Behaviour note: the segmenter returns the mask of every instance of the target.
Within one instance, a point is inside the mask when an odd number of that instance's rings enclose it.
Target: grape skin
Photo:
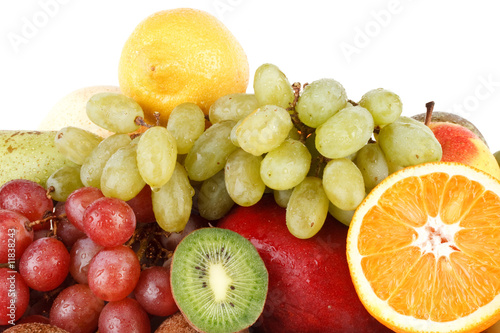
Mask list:
[[[240,148],[237,148],[229,157],[226,163],[224,173],[224,178],[228,194],[234,202],[241,206],[250,206],[256,203],[261,199],[266,187],[260,176],[260,171],[261,163],[263,159],[262,156],[255,156],[246,152]]]
[[[56,298],[50,310],[49,318],[52,325],[62,328],[70,332],[79,333],[93,333],[97,329],[99,316],[104,306],[104,301],[94,295],[87,284],[74,284],[61,291]]]
[[[190,179],[196,181],[203,181],[211,177],[224,168],[225,163],[228,157],[237,147],[231,141],[230,137],[232,128],[236,124],[232,121],[224,121],[213,125],[209,128],[198,138],[186,157],[184,165]]]
[[[372,136],[374,125],[373,118],[368,110],[358,106],[347,107],[339,111],[316,129],[316,133],[315,144],[318,151],[324,156],[332,159],[345,157],[356,152],[364,146]]]
[[[149,129],[140,136],[136,151],[137,167],[141,177],[147,184],[154,188],[158,188],[164,185],[171,178],[177,159],[177,147],[175,139],[169,131],[164,127],[156,126]]]
[[[327,215],[329,202],[320,179],[316,177],[306,177],[299,185],[294,188],[290,197],[286,210],[286,223],[289,230],[296,238],[306,239],[312,237],[320,230],[324,223]]]
[[[254,75],[254,81],[253,85],[255,96],[260,106],[261,105],[274,105],[287,109],[294,99],[294,93],[287,78],[275,64],[264,64],[258,67]]]
[[[131,293],[134,289],[139,278],[141,269],[139,261],[135,252],[127,246],[121,245],[111,248],[105,248],[98,252],[92,259],[89,265],[88,274],[88,284],[92,292],[101,299],[109,302],[121,300]]]
[[[305,86],[299,98],[295,108],[301,121],[306,125],[310,127],[316,128],[323,123],[340,110],[346,107],[347,103],[347,97],[344,87],[338,82],[332,79],[319,79]]]
[[[34,240],[34,234],[33,230],[27,230],[25,226],[29,221],[26,217],[16,212],[8,210],[0,209],[0,263],[11,263],[20,259],[25,250]],[[10,251],[13,242],[14,246],[14,252]]]
[[[100,127],[109,131],[120,134],[125,133],[130,133],[135,131],[140,127],[135,122],[136,118],[139,117],[144,118],[144,114],[142,109],[138,103],[133,99],[129,97],[119,93],[104,92],[93,95],[86,104],[86,113],[90,120]]]
[[[225,173],[223,169],[216,174],[203,182],[200,187],[197,198],[197,208],[200,216],[210,221],[220,219],[232,208],[235,203],[228,192],[227,184],[225,180]]]
[[[187,173],[184,167],[177,162],[173,174],[169,181],[158,190],[152,192],[152,200],[153,210],[157,221],[161,228],[168,232],[178,232],[183,230],[190,216],[192,207],[192,198],[195,192],[189,181]]]
[[[28,246],[21,257],[19,264],[19,271],[24,280],[29,287],[35,290],[42,291],[48,291],[54,289],[62,284],[69,272],[69,268],[70,256],[68,251],[62,242],[54,238],[47,237],[36,240]]]
[[[9,322],[13,319],[17,321],[25,312],[29,304],[30,292],[29,288],[19,273],[8,268],[2,267],[0,270],[0,325],[10,325]],[[10,315],[11,300],[14,300],[15,314],[15,318],[11,318]],[[11,286],[14,285],[15,295],[13,298]]]
[[[345,210],[355,210],[365,197],[365,187],[362,173],[352,161],[346,158],[341,159],[335,159],[328,162],[324,169],[323,178],[323,185],[326,193],[330,201],[339,208]]]
[[[442,147],[435,137],[433,133],[426,125],[411,118],[401,116],[398,120],[382,128],[378,136],[378,142],[387,159],[388,163],[393,166],[406,167],[423,163],[440,161],[442,156]]]
[[[308,174],[311,163],[311,155],[305,145],[299,141],[291,139],[286,139],[280,146],[268,152],[261,162],[260,171],[260,175],[265,185],[274,190],[284,190],[293,188],[301,182]]]
[[[235,133],[239,146],[245,151],[254,155],[259,156],[276,148],[286,139],[293,126],[289,113],[285,109],[278,106],[270,105],[266,105],[259,108],[243,119],[240,125],[236,128]]]

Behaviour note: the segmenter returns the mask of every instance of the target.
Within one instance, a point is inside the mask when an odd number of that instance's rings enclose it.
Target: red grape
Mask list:
[[[59,286],[65,279],[69,272],[70,255],[64,244],[60,241],[54,238],[46,237],[37,240],[30,244],[21,257],[19,264],[19,270],[21,275],[29,287],[35,290],[42,291],[49,291]]]
[[[148,313],[158,316],[168,316],[173,314],[179,310],[172,295],[170,283],[170,271],[168,268],[155,266],[142,271],[138,282],[134,291],[135,298]]]
[[[135,214],[137,223],[150,223],[157,222],[153,211],[152,199],[151,194],[151,189],[149,185],[146,185],[135,197],[127,202],[133,210]]]
[[[80,283],[84,284],[88,284],[88,279],[87,277],[89,264],[92,259],[103,247],[94,243],[89,237],[84,237],[77,240],[73,245],[70,252],[70,263],[69,270],[74,280]]]
[[[116,301],[106,304],[100,315],[99,320],[98,329],[99,333],[120,333],[124,332],[145,333],[151,333],[151,327],[149,318],[146,312],[135,299],[126,298],[119,301]]]
[[[68,197],[65,203],[65,208],[68,220],[76,227],[84,232],[83,219],[84,212],[88,205],[89,205],[98,199],[104,197],[103,193],[100,189],[93,187],[83,187],[72,192]]]
[[[21,257],[27,247],[33,242],[35,232],[26,230],[25,224],[30,222],[27,218],[16,212],[8,210],[0,210],[0,263],[8,263],[14,265],[17,260]]]
[[[139,279],[141,270],[140,263],[134,251],[124,245],[120,245],[112,248],[105,248],[100,251],[94,256],[89,265],[88,274],[88,279],[89,287],[96,296],[106,301],[117,301],[122,299],[129,295],[134,289]]]
[[[29,303],[29,289],[25,282],[19,273],[16,272],[7,268],[0,268],[0,325],[12,324],[23,315],[27,308]]]
[[[47,191],[39,184],[31,180],[19,179],[15,179],[6,183],[0,187],[0,208],[15,211],[23,215],[31,221],[34,221],[43,219],[47,213],[52,212],[54,207],[53,202],[47,195]],[[43,228],[40,226],[34,229]]]
[[[136,222],[135,215],[131,207],[125,201],[115,198],[104,197],[96,200],[88,206],[84,213],[83,221],[84,231],[95,243],[105,247],[112,247],[120,245],[126,242],[134,233],[136,226]]]
[[[58,218],[57,229],[56,231],[59,238],[68,248],[72,247],[76,240],[85,236],[86,236],[84,232],[80,230],[71,223],[66,216],[65,202],[58,202],[55,207],[54,213]]]
[[[92,333],[96,331],[98,324],[99,316],[104,306],[104,301],[94,295],[86,284],[76,284],[63,289],[55,299],[50,311],[50,324],[64,329],[73,333]]]

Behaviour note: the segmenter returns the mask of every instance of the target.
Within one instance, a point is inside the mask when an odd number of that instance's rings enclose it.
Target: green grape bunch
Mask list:
[[[298,238],[310,238],[320,230],[328,214],[348,226],[354,212],[371,190],[392,172],[412,165],[440,160],[442,153],[440,145],[429,128],[422,123],[402,115],[402,103],[398,95],[381,87],[366,92],[358,102],[351,100],[342,84],[331,78],[322,78],[303,85],[297,82],[292,84],[276,65],[265,63],[256,70],[253,83],[254,93],[239,93],[223,96],[213,103],[206,115],[195,103],[182,103],[172,111],[166,126],[144,123],[144,114],[137,102],[120,94],[98,94],[90,98],[86,108],[90,120],[114,134],[104,139],[80,129],[69,127],[61,129],[56,137],[55,146],[73,165],[58,171],[49,179],[55,194],[63,200],[76,188],[87,186],[99,188],[105,196],[118,198],[127,201],[133,199],[147,186],[151,188],[151,200],[156,221],[166,232],[181,232],[194,212],[210,221],[216,221],[226,215],[234,205],[253,206],[266,194],[272,194],[279,205],[286,209],[286,220],[289,231]]]

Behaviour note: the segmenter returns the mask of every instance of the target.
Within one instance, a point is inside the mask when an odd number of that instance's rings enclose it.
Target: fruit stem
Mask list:
[[[435,103],[433,102],[435,101],[431,101],[427,103],[426,104],[426,114],[424,124],[427,126],[429,126],[431,122],[432,115]]]
[[[149,128],[153,127],[153,125],[151,125],[145,122],[145,121],[142,117],[138,116],[139,117],[136,117],[134,121],[137,125],[142,126]]]
[[[47,212],[43,218],[41,219],[25,223],[25,228],[29,231],[31,231],[33,227],[33,226],[37,225],[42,224],[55,218],[57,217],[50,212]],[[55,235],[55,224],[54,226],[54,230],[53,231]]]
[[[294,92],[294,100],[290,104],[290,106],[286,109],[290,114],[291,119],[293,124],[300,134],[300,141],[305,144],[305,142],[308,136],[313,133],[315,129],[307,126],[300,121],[297,111],[295,109],[297,103],[300,96],[301,86],[300,82],[296,82],[292,84],[292,88]],[[307,86],[306,82],[303,87]]]

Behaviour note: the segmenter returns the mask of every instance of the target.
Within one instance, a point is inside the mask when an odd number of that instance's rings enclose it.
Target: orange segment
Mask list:
[[[393,251],[404,247],[410,245],[417,234],[413,228],[402,223],[396,218],[383,210],[378,206],[374,206],[365,216],[365,223],[363,224],[359,239],[358,239],[360,251],[362,255],[368,255]]]
[[[427,221],[427,216],[422,195],[423,191],[420,179],[416,177],[410,177],[395,184],[383,194],[379,200],[378,205],[390,214],[398,218],[402,222],[414,226],[422,226]]]
[[[351,223],[347,240],[347,256],[352,279],[359,297],[369,312],[388,327],[398,332],[480,332],[500,319],[500,182],[488,174],[460,163],[436,162],[406,168],[387,177],[369,194],[355,212]]]
[[[393,293],[387,303],[398,312],[404,315],[420,319],[428,319],[430,314],[432,298],[428,297],[429,291],[432,291],[435,278],[435,259],[433,255],[429,253],[420,257],[419,261],[414,265],[404,277],[401,284]]]
[[[492,227],[485,227],[481,228],[469,228],[460,230],[455,236],[455,241],[459,249],[470,256],[474,258],[475,261],[496,267],[500,267],[500,253],[498,249],[500,246],[500,228]]]
[[[463,176],[454,176],[447,182],[446,187],[443,193],[440,217],[443,222],[449,224],[459,221],[464,213],[469,210],[472,204],[484,190],[484,187],[480,184],[474,181],[472,181]]]
[[[393,293],[408,271],[421,257],[420,250],[415,247],[406,247],[406,248],[396,251],[373,255],[364,257],[361,263],[364,272],[374,291],[380,299],[385,300]],[[384,267],[385,274],[380,274],[380,268]]]
[[[500,269],[493,267],[489,267],[480,263],[472,257],[468,256],[465,254],[457,252],[455,253],[451,262],[452,267],[455,273],[467,288],[471,300],[471,304],[475,304],[478,308],[487,304],[492,301],[494,297],[500,293]]]
[[[478,198],[468,213],[461,222],[460,225],[465,228],[494,227],[500,227],[500,200],[497,194],[491,191],[486,191],[483,195]]]
[[[422,182],[425,195],[424,197],[426,210],[428,215],[432,217],[436,217],[439,213],[439,209],[442,193],[449,177],[446,173],[433,173],[428,175],[423,176],[420,178]]]

